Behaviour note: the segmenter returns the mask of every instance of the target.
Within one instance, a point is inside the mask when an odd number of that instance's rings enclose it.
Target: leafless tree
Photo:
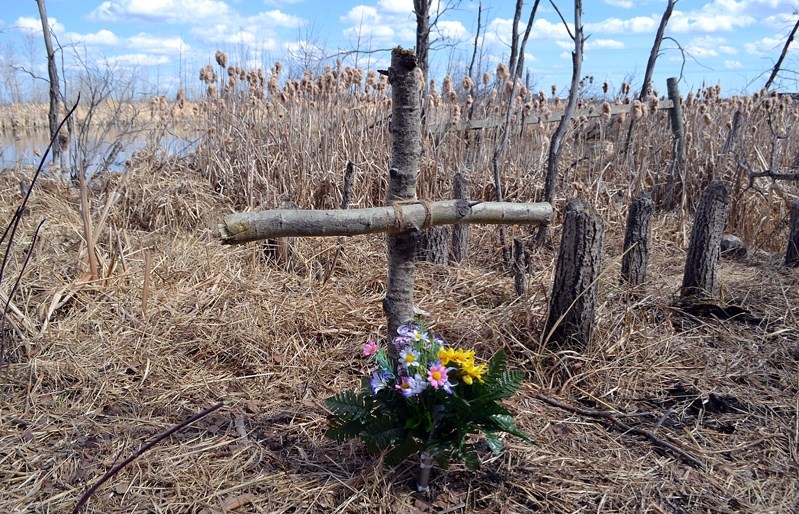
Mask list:
[[[426,83],[429,76],[429,51],[435,40],[431,40],[430,34],[436,28],[441,17],[448,11],[455,8],[460,4],[460,0],[451,0],[444,2],[436,2],[437,8],[436,12],[431,13],[431,8],[433,4],[433,0],[413,0],[413,4],[414,8],[413,12],[416,18],[416,53],[418,65],[422,72]]]
[[[639,95],[639,100],[643,101],[646,97],[649,89],[656,62],[660,52],[660,47],[664,36],[665,30],[675,5],[678,0],[669,0],[660,22],[648,60],[642,85]]]
[[[780,70],[790,45],[794,39],[796,33],[799,28],[799,20],[798,18],[786,41],[779,58],[775,64],[769,77],[764,86],[767,90],[770,88],[777,76]],[[794,15],[799,14],[799,11],[794,11]]]
[[[48,119],[51,138],[57,141],[52,148],[54,162],[59,162],[62,151],[62,146],[58,141],[58,136],[57,132],[59,123],[59,105],[61,97],[59,89],[59,83],[55,52],[52,42],[51,32],[48,20],[46,9],[45,0],[37,0],[38,8],[41,20],[48,65],[49,87],[49,110]]]
[[[544,201],[553,204],[556,197],[557,179],[558,175],[557,168],[562,148],[562,144],[576,106],[579,94],[580,84],[580,78],[583,56],[583,48],[585,40],[582,23],[582,0],[574,0],[574,34],[570,30],[566,21],[554,2],[550,0],[551,4],[558,14],[575,45],[575,49],[572,53],[572,75],[569,95],[565,111],[558,125],[551,138],[548,156],[544,192]],[[536,239],[540,245],[544,242],[548,234],[547,226],[541,226],[538,231]]]

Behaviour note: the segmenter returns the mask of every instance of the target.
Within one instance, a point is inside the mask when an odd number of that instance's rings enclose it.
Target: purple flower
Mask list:
[[[374,371],[372,377],[370,380],[370,384],[371,388],[373,394],[377,394],[377,392],[388,387],[389,387],[389,381],[395,377],[392,374],[384,371]]]
[[[401,391],[401,394],[405,397],[412,397],[417,395],[424,391],[428,384],[418,372],[414,377],[402,376],[400,383],[395,385],[395,388]]]

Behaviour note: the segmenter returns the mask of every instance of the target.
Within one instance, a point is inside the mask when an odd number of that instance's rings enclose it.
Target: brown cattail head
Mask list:
[[[489,83],[490,85],[491,79],[490,74],[487,72],[486,71],[483,75],[482,80],[484,86],[487,86]]]
[[[602,90],[604,94],[607,94],[609,90],[609,85],[607,81],[604,81],[603,83]]]
[[[466,76],[463,80],[463,88],[467,93],[470,92],[473,87],[473,81],[470,76]]]
[[[496,78],[501,82],[505,80],[509,77],[509,71],[508,67],[504,62],[500,62],[496,70]]]
[[[227,55],[223,52],[221,50],[217,50],[215,54],[215,58],[218,65],[222,68],[226,68],[227,66]]]
[[[553,97],[555,97],[557,93],[557,88],[556,84],[552,84],[551,89],[551,93]]]

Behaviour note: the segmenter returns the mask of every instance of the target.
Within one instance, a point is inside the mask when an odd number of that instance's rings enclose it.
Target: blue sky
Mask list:
[[[298,73],[304,61],[315,65],[319,56],[350,50],[380,50],[399,45],[413,47],[415,23],[411,0],[85,0],[47,0],[48,17],[59,41],[94,63],[106,62],[118,69],[135,68],[148,87],[172,92],[179,84],[193,86],[200,66],[212,62],[216,49],[226,51],[232,64],[269,68],[275,60],[282,60],[290,72]],[[764,82],[794,22],[799,0],[678,0],[667,31],[687,52],[682,92],[719,82],[725,95],[756,91]],[[616,89],[626,77],[638,88],[666,0],[584,0],[584,25],[589,38],[585,49],[584,75],[592,75],[597,85],[606,80]],[[557,15],[547,0],[543,0],[526,51],[526,61],[535,89],[548,91],[553,83],[564,93],[570,77],[572,44]],[[46,77],[40,22],[35,1],[6,1],[0,13],[0,65],[7,71],[10,64],[32,69]],[[431,63],[432,75],[442,77],[449,72],[461,76],[469,61],[476,27],[478,0],[463,0],[440,16]],[[485,33],[481,43],[481,68],[493,71],[499,61],[507,59],[514,0],[483,0]],[[656,90],[665,91],[665,79],[679,74],[683,58],[673,42],[665,40],[654,78]],[[345,64],[374,68],[386,66],[387,52],[346,55]],[[798,77],[789,72],[778,86],[785,90],[799,91]],[[788,69],[799,70],[799,41],[783,66]],[[572,1],[555,0],[567,20],[573,20]],[[533,1],[526,0],[522,18],[527,20]]]

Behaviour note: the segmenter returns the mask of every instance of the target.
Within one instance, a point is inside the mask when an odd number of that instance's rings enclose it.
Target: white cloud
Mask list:
[[[40,18],[22,16],[15,21],[14,26],[19,29],[26,32],[42,32],[42,23]],[[51,28],[56,34],[63,33],[65,29],[64,25],[57,21],[56,17],[48,17],[48,22]]]
[[[785,41],[783,38],[775,37],[768,37],[768,36],[759,40],[744,44],[744,48],[747,53],[751,55],[762,56],[777,51],[783,46]]]
[[[160,37],[151,35],[144,33],[140,33],[126,39],[132,49],[140,52],[154,54],[184,53],[191,47],[184,42],[182,38],[178,37]]]
[[[658,23],[654,18],[650,17],[637,16],[629,19],[609,18],[599,22],[585,24],[585,31],[588,33],[604,33],[608,34],[627,33],[648,33],[653,32],[657,29]]]
[[[156,56],[140,53],[136,53],[134,54],[129,54],[113,56],[108,58],[108,63],[126,66],[151,66],[166,65],[170,63],[170,59],[166,55]]]
[[[737,53],[736,49],[726,44],[726,38],[714,36],[709,36],[694,37],[685,47],[686,51],[693,56],[697,58],[708,57],[716,57],[722,53],[732,55]]]
[[[552,40],[559,41],[570,40],[569,34],[564,26],[561,22],[551,22],[545,19],[539,18],[534,21],[530,34],[530,39],[541,40]],[[485,43],[490,44],[510,45],[513,23],[513,19],[495,18],[488,23],[485,33]],[[526,28],[526,24],[521,23],[518,28],[519,33],[523,33]],[[569,23],[569,30],[573,30],[573,25]]]
[[[620,49],[624,49],[625,47],[624,43],[620,41],[611,39],[589,39],[585,44],[585,50],[598,49],[611,49],[615,50]]]
[[[90,19],[117,22],[124,22],[132,19],[158,23],[180,23],[197,24],[210,19],[217,19],[230,14],[230,8],[226,2],[218,0],[163,0],[155,2],[150,0],[105,0],[89,14]]]
[[[457,21],[439,20],[436,26],[436,29],[439,35],[448,39],[463,39],[469,35],[468,31],[464,25],[461,22]]]
[[[339,19],[345,27],[341,33],[351,41],[357,40],[376,46],[415,43],[415,20],[412,15],[413,7],[412,1],[406,0],[379,0],[375,6],[359,4],[355,6]],[[439,20],[440,33],[433,33],[430,38],[445,37],[456,37],[457,34],[467,32],[459,22],[446,20]],[[430,11],[436,8],[435,1]]]
[[[273,10],[257,14],[257,15],[246,19],[251,23],[256,23],[265,22],[272,23],[280,27],[289,28],[297,28],[305,25],[305,21],[303,18],[289,14],[284,13],[278,10]]]
[[[100,45],[109,46],[118,45],[121,40],[111,31],[106,29],[102,29],[95,33],[81,34],[72,32],[66,33],[66,38],[73,43],[84,44],[89,46]]]
[[[739,69],[743,67],[743,64],[736,60],[726,60],[724,63],[725,68],[728,69]]]

